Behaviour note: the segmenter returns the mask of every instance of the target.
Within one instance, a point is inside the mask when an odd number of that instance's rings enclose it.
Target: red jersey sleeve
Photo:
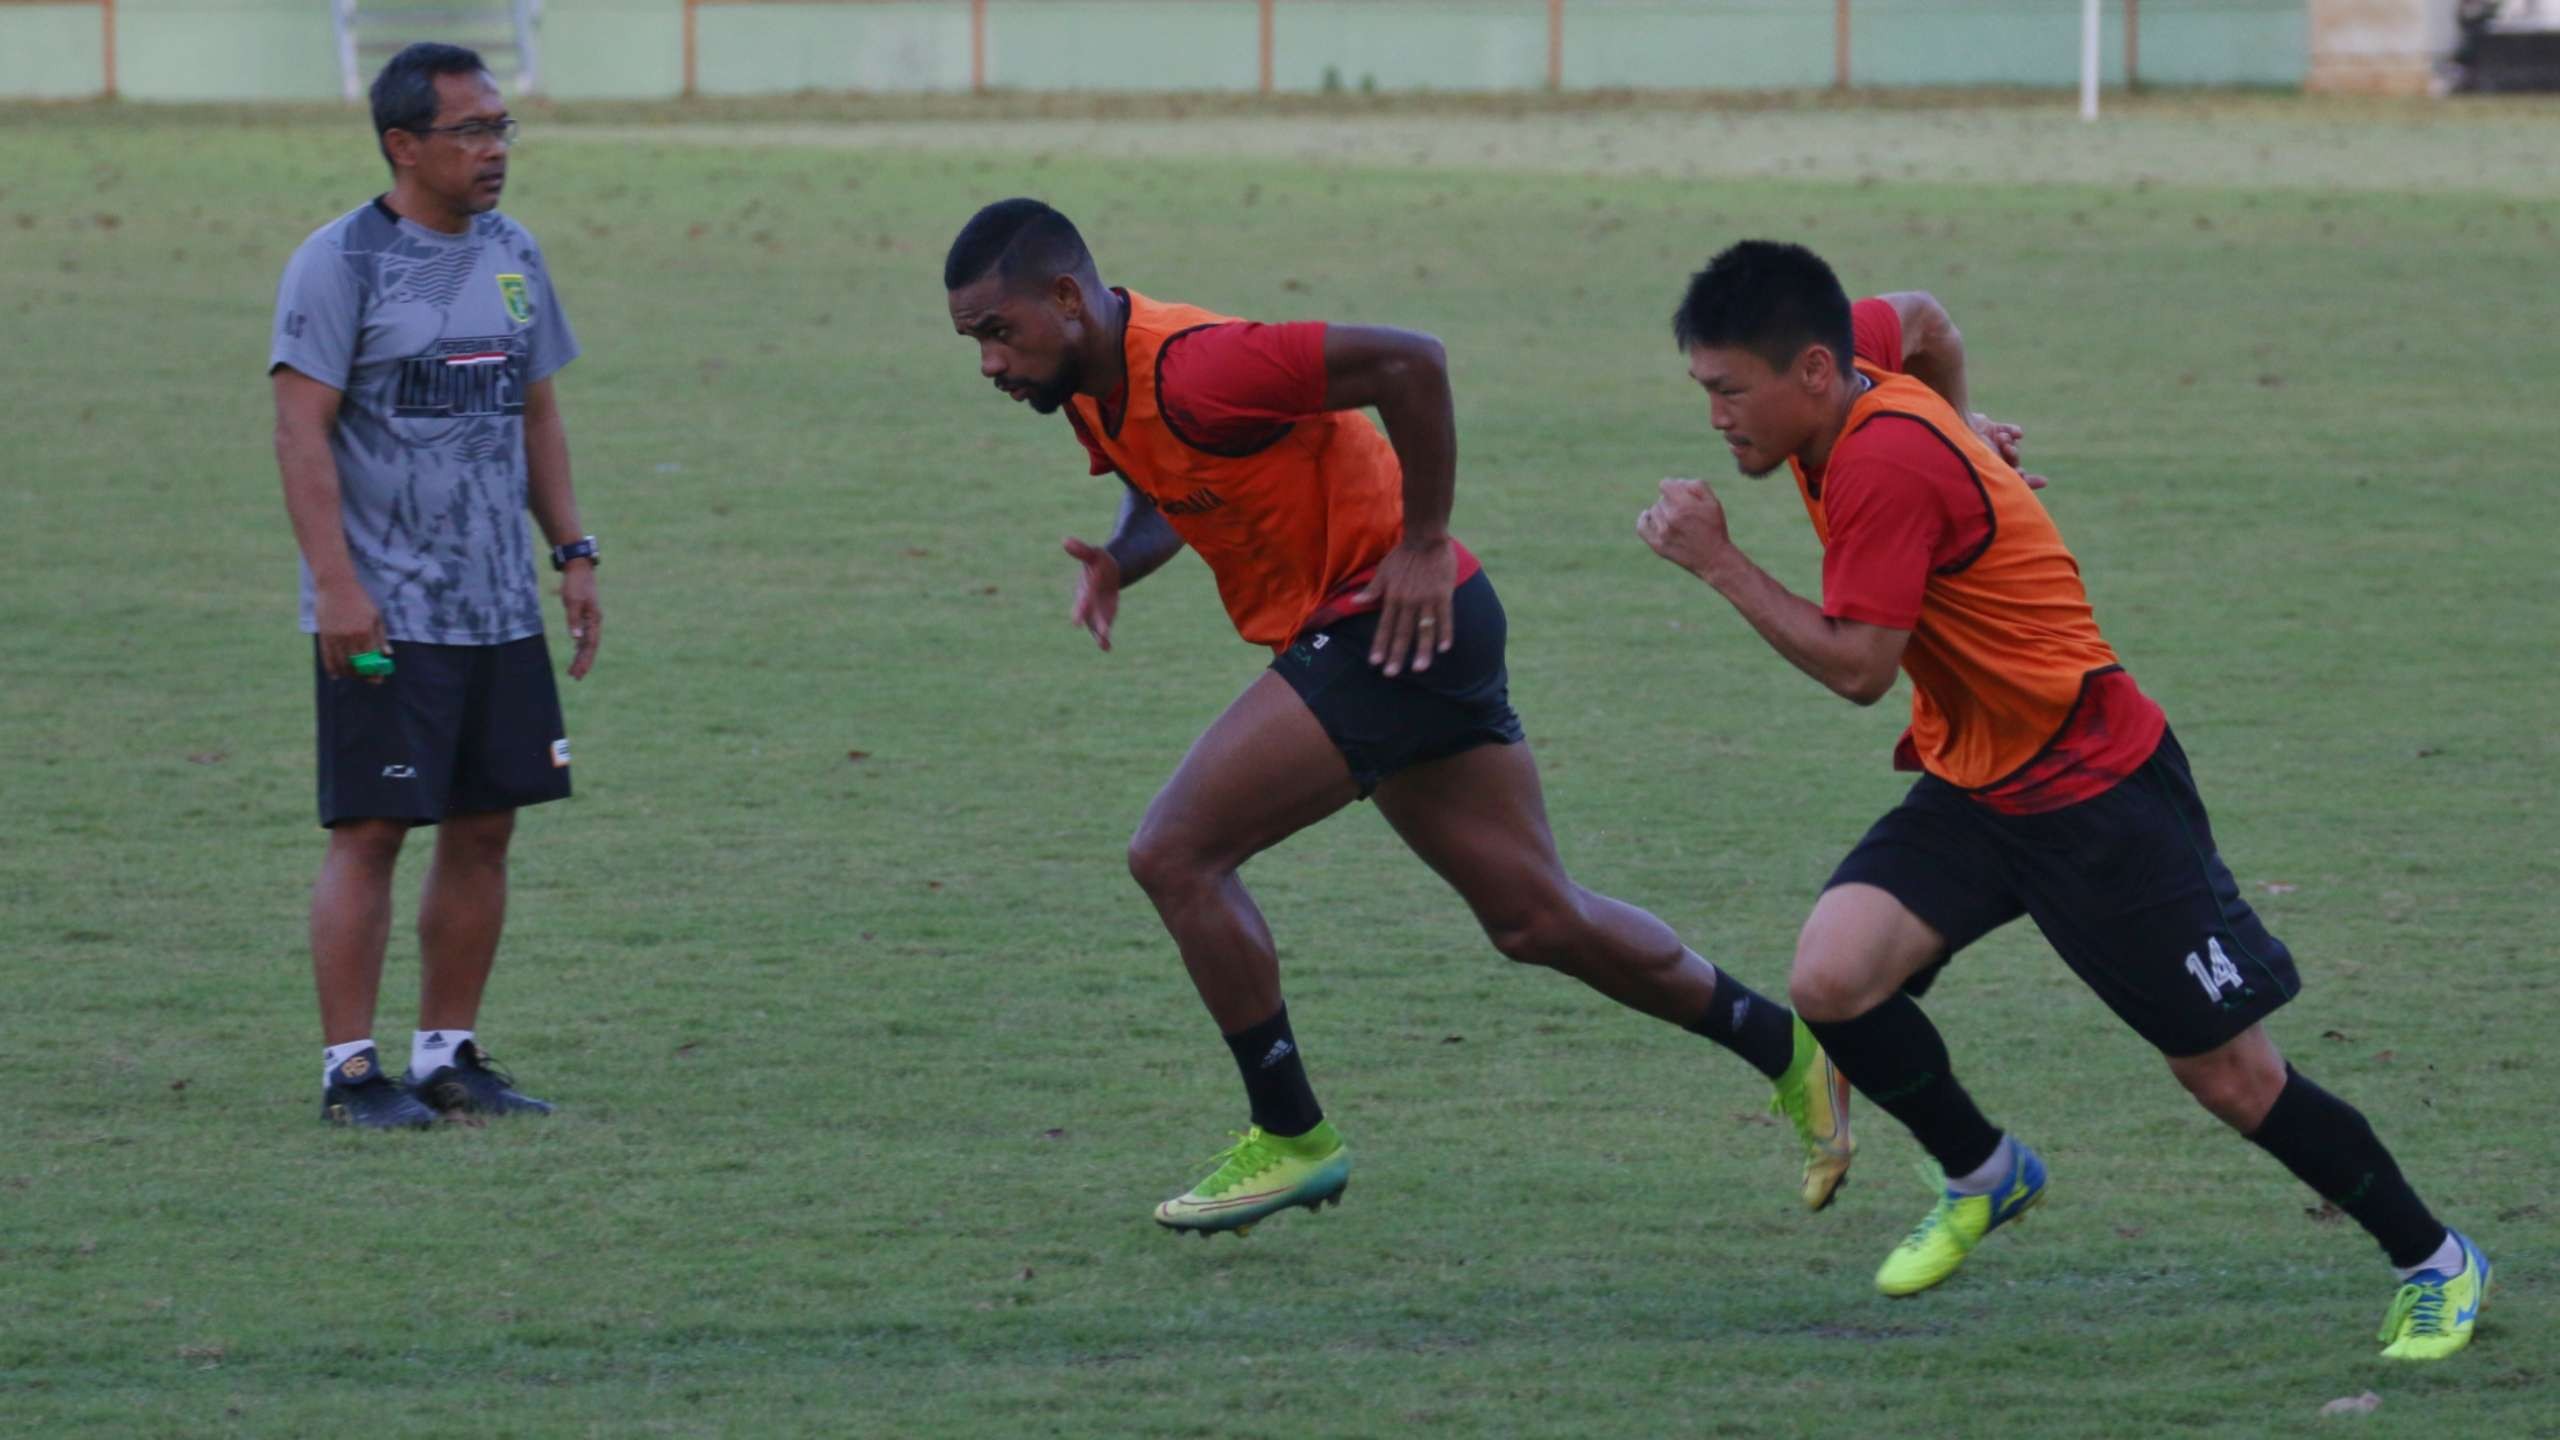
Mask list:
[[[1903,327],[1898,313],[1889,301],[1871,296],[1856,302],[1851,306],[1855,357],[1885,371],[1900,373],[1904,369]]]
[[[1249,454],[1272,443],[1294,420],[1322,412],[1327,383],[1323,354],[1326,325],[1322,322],[1271,324],[1237,322],[1211,326],[1174,337],[1160,350],[1157,403],[1168,425],[1185,444],[1217,454]]]
[[[1821,571],[1824,615],[1908,631],[1916,626],[1931,571],[1960,559],[1985,533],[1988,513],[1966,463],[1922,423],[1893,415],[1872,420],[1843,444],[1823,479],[1823,502],[1829,530]]]

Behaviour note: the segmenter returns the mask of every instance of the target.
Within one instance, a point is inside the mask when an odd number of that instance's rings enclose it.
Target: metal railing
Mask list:
[[[701,9],[751,6],[785,6],[820,8],[897,5],[913,9],[916,0],[682,0],[682,94],[690,98],[700,93]],[[1545,87],[1551,91],[1563,89],[1570,0],[1519,0],[1522,5],[1543,4],[1545,15]],[[988,90],[989,0],[946,0],[954,8],[966,6],[968,33],[968,88],[974,93]],[[1252,0],[1256,10],[1256,89],[1265,95],[1274,92],[1274,59],[1282,13],[1287,7],[1282,0]],[[1833,86],[1847,90],[1855,81],[1851,60],[1857,8],[1852,0],[1832,0]],[[2125,80],[2139,86],[2140,0],[2108,0],[2120,5]]]

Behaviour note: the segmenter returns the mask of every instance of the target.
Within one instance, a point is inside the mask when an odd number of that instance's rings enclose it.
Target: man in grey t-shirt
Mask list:
[[[569,795],[569,750],[546,644],[526,510],[545,531],[575,649],[570,678],[586,675],[600,642],[595,543],[579,522],[552,375],[579,354],[539,248],[524,229],[496,211],[516,126],[478,55],[458,47],[419,43],[393,57],[371,87],[374,128],[395,180],[390,191],[315,232],[291,258],[279,289],[269,366],[277,408],[276,446],[289,515],[302,556],[301,626],[314,636],[320,818],[330,838],[311,904],[311,941],[325,1043],[323,1119],[372,1128],[429,1125],[441,1115],[549,1111],[489,1064],[474,1031],[504,921],[507,853],[517,808]],[[423,974],[420,1016],[405,1079],[385,1074],[370,1034],[389,928],[391,878],[409,828],[439,827],[418,915]]]

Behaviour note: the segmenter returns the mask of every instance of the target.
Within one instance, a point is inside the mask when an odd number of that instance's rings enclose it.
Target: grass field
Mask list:
[[[379,188],[370,137],[354,112],[0,108],[0,464],[0,1432],[52,1435],[759,1434],[918,1436],[2560,1435],[2560,1182],[2554,684],[2560,109],[2151,101],[2082,132],[2058,99],[1952,106],[1593,109],[950,106],[532,110],[508,204],[543,240],[588,355],[560,381],[610,620],[597,673],[568,694],[580,797],[524,821],[512,923],[483,1035],[560,1117],[422,1136],[350,1137],[314,1124],[316,1040],[301,927],[314,865],[308,684],[261,370],[276,273],[302,236]],[[1361,1156],[1347,1206],[1214,1244],[1176,1243],[1145,1218],[1243,1119],[1230,1065],[1121,858],[1127,831],[1185,743],[1258,669],[1187,558],[1133,593],[1109,657],[1065,626],[1061,534],[1099,532],[1113,503],[1066,433],[989,393],[942,310],[941,248],[977,203],[1028,190],[1078,217],[1117,283],[1259,317],[1362,319],[1434,330],[1453,354],[1463,443],[1456,531],[1486,558],[1512,613],[1512,671],[1568,862],[1768,990],[1827,868],[1904,783],[1884,767],[1901,699],[1862,712],[1821,693],[1631,534],[1658,476],[1726,470],[1665,329],[1686,272],[1744,234],[1812,242],[1856,289],[1932,288],[1965,326],[1978,401],[2021,422],[2115,646],[2180,727],[2237,874],[2310,979],[2272,1030],[2303,1067],[2365,1108],[2434,1203],[2495,1256],[2503,1283],[2473,1350],[2431,1370],[2385,1369],[2370,1342],[2392,1283],[2365,1237],[2200,1112],[2027,931],[1971,951],[1931,999],[1976,1093],[2054,1163],[2053,1203],[1931,1296],[1888,1303],[1869,1273],[1928,1202],[1908,1139],[1876,1123],[1840,1205],[1807,1218],[1758,1080],[1707,1045],[1493,956],[1461,907],[1361,808],[1253,865],[1317,1085]],[[1814,547],[1785,485],[1721,484],[1745,547],[1809,589]],[[381,1037],[406,1033],[415,944],[396,932]],[[2372,1389],[2378,1412],[2323,1420],[2323,1402]]]

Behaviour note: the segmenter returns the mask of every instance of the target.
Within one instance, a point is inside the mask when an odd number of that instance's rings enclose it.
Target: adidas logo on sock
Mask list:
[[[1276,1041],[1274,1045],[1258,1064],[1258,1068],[1267,1069],[1285,1059],[1294,1052],[1294,1046],[1286,1038]]]

